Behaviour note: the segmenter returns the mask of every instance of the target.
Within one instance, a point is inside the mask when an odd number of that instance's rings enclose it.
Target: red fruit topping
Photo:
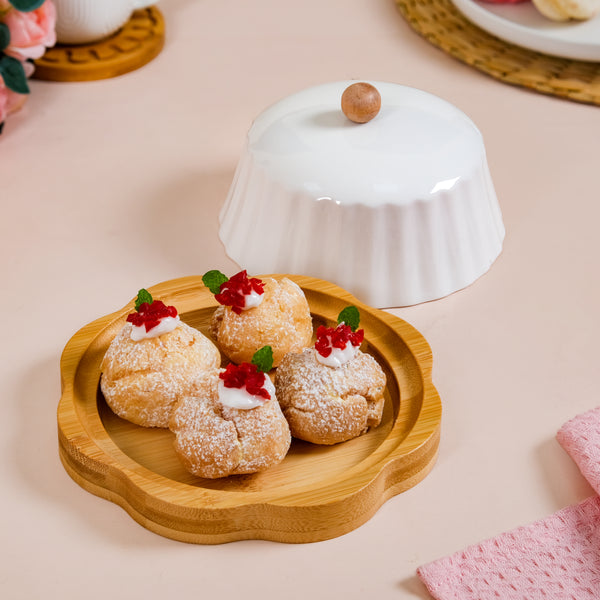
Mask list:
[[[159,324],[164,317],[177,317],[177,309],[173,306],[167,306],[161,301],[154,301],[151,303],[145,302],[141,304],[137,312],[128,315],[127,321],[132,323],[135,326],[145,326],[146,333]]]
[[[220,293],[215,295],[215,299],[222,305],[230,306],[235,314],[240,314],[245,307],[246,302],[245,296],[251,294],[253,291],[259,294],[264,294],[264,284],[259,278],[248,278],[246,269],[229,278],[231,279],[220,285]]]
[[[267,400],[271,398],[270,393],[263,387],[264,385],[266,376],[264,372],[258,370],[257,365],[250,363],[242,363],[238,365],[230,363],[223,372],[218,375],[224,382],[224,386],[228,388],[234,388],[241,389],[245,386],[248,393],[252,395],[261,397]]]
[[[317,339],[315,344],[315,348],[322,357],[329,357],[334,347],[343,350],[349,341],[355,347],[360,346],[364,338],[364,330],[362,329],[353,332],[350,326],[340,323],[336,328],[319,326],[317,330]]]

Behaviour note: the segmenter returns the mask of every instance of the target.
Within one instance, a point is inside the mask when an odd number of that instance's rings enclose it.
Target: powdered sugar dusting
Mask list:
[[[132,324],[127,322],[110,344],[102,363],[101,389],[108,405],[119,416],[139,425],[150,427],[166,427],[174,404],[190,387],[195,379],[204,374],[206,370],[218,368],[220,361],[219,351],[212,342],[198,331],[184,323],[180,323],[176,329],[161,336],[136,342],[131,339]]]
[[[228,307],[222,306],[217,308],[211,322],[211,332],[224,353],[234,363],[250,362],[254,353],[263,346],[270,345],[273,351],[274,366],[277,366],[287,352],[298,352],[310,345],[312,337],[312,320],[309,307],[303,292],[297,284],[286,278],[278,282],[271,278],[265,278],[264,299],[260,305],[239,315],[235,313]]]
[[[275,374],[275,385],[279,402],[288,421],[293,436],[317,444],[332,444],[348,440],[379,424],[382,417],[386,379],[381,368],[372,356],[359,351],[355,358],[336,369],[320,364],[316,358],[316,352],[312,347],[300,353],[289,353],[284,359]]]
[[[175,449],[188,470],[197,476],[209,478],[223,477],[234,474],[243,474],[259,472],[283,460],[292,441],[289,428],[275,397],[250,410],[241,410],[221,405],[218,399],[218,370],[216,370],[196,382],[191,392],[179,401],[170,420],[170,428],[176,434]]]

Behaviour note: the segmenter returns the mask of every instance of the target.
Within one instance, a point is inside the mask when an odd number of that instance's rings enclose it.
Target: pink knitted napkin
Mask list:
[[[582,414],[563,425],[557,434],[557,439],[562,446],[571,456],[579,468],[596,492],[600,494],[600,407]]]
[[[463,551],[420,567],[417,572],[433,597],[437,600],[600,600],[600,498],[596,496],[576,505],[567,507],[548,517],[468,548]],[[558,440],[572,457],[595,490],[600,493],[600,408],[583,414],[565,424],[557,434]]]

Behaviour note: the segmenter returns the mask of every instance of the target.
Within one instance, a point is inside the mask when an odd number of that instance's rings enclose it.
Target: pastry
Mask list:
[[[145,290],[140,290],[136,302],[136,312],[129,315],[126,323],[112,341],[102,361],[101,389],[108,406],[119,416],[138,425],[149,427],[167,427],[172,408],[181,395],[187,392],[194,379],[200,376],[209,369],[219,368],[220,354],[214,343],[201,333],[181,321],[175,307],[165,305],[162,301],[156,300]]]
[[[492,4],[515,4],[520,3],[527,2],[530,0],[483,0],[484,2]]]
[[[357,330],[358,320],[348,315],[359,315],[356,307],[348,307],[338,317],[339,325],[335,328],[320,326],[317,330],[317,340],[314,347],[305,349],[300,353],[290,353],[286,355],[275,373],[275,386],[279,402],[294,437],[317,444],[331,445],[351,439],[360,435],[381,422],[384,403],[385,375],[374,357],[359,350],[365,334],[363,329]]]
[[[226,369],[214,370],[201,379],[195,381],[194,389],[179,401],[171,417],[169,427],[175,434],[175,451],[188,471],[197,476],[213,479],[233,475],[260,472],[283,460],[290,446],[291,437],[288,425],[278,404],[273,384],[264,371],[272,367],[272,353],[270,353],[270,363],[260,368],[255,363],[229,364]]]
[[[279,281],[272,278],[248,278],[246,271],[242,271],[229,279],[218,271],[210,271],[203,276],[204,283],[215,294],[215,298],[222,306],[218,307],[211,320],[211,333],[224,354],[234,363],[249,362],[256,351],[267,345],[272,348],[274,359],[274,366],[278,366],[287,352],[298,352],[310,345],[312,337],[312,319],[307,301],[300,287],[288,278],[284,278]]]
[[[554,21],[565,21],[570,19],[583,20],[588,20],[600,12],[600,0],[533,0],[535,7],[545,16]]]

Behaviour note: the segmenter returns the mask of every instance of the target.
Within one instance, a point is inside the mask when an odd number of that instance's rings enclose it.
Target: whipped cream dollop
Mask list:
[[[231,307],[232,311],[239,315],[243,311],[253,308],[259,305],[262,301],[264,293],[264,284],[259,278],[249,278],[245,269],[220,284],[219,288],[220,292],[215,294],[215,298],[220,304]]]
[[[177,327],[180,322],[180,318],[178,314],[177,316],[173,317],[170,316],[164,317],[160,320],[159,324],[146,331],[145,325],[141,325],[139,326],[132,324],[131,335],[131,339],[136,342],[144,339],[148,339],[156,337],[172,331]]]
[[[260,305],[264,298],[264,293],[259,293],[253,290],[248,294],[244,294],[244,299],[245,303],[241,310],[248,310],[256,307]]]
[[[319,326],[317,330],[317,339],[314,346],[316,360],[322,364],[334,368],[339,368],[354,358],[358,352],[364,338],[364,329],[353,331],[351,327],[343,322],[340,322],[336,328],[331,327]]]
[[[316,360],[320,363],[330,367],[337,368],[342,366],[354,358],[359,350],[359,346],[354,346],[349,340],[343,349],[333,347],[329,356],[323,356],[317,351],[315,351]]]
[[[218,388],[219,401],[225,406],[232,408],[246,410],[258,407],[265,403],[267,399],[261,396],[250,394],[247,390],[245,385],[240,388],[226,387],[223,380],[219,379]],[[269,393],[271,399],[275,397],[275,388],[270,378],[266,374],[263,386]]]

